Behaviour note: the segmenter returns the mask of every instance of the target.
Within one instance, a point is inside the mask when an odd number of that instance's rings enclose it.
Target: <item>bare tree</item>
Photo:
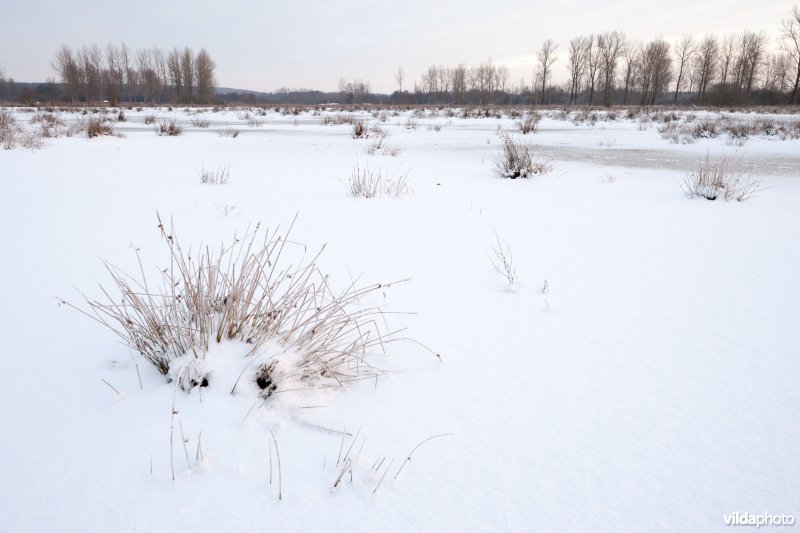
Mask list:
[[[506,85],[508,81],[509,75],[509,70],[507,66],[503,65],[498,65],[495,71],[495,83],[494,81],[495,90],[498,91],[501,97],[504,97],[506,90]]]
[[[103,55],[101,49],[95,44],[88,46],[83,46],[80,53],[83,71],[84,93],[87,102],[93,102],[97,101],[101,98],[102,80],[102,69]]]
[[[185,47],[180,56],[180,62],[183,92],[182,97],[184,102],[191,103],[194,95],[194,74],[193,55],[192,51],[189,47]]]
[[[681,88],[684,72],[694,52],[694,41],[692,35],[686,35],[675,43],[675,55],[678,65],[678,72],[675,91],[674,93],[673,102],[677,101],[678,94]]]
[[[183,93],[183,80],[181,66],[181,52],[176,48],[169,52],[167,59],[167,68],[174,96],[173,96],[176,100],[180,99]]]
[[[768,91],[782,93],[786,91],[789,85],[789,72],[793,66],[790,62],[789,56],[785,54],[772,54],[764,61],[763,84],[763,88]]]
[[[402,67],[398,67],[397,74],[396,72],[395,79],[398,84],[399,89],[398,90],[399,93],[402,94],[402,88],[403,82],[405,78],[405,74],[403,69]]]
[[[570,79],[570,105],[576,105],[581,81],[585,75],[587,64],[587,50],[588,46],[591,41],[591,37],[579,36],[572,39],[569,44],[568,67]]]
[[[81,68],[78,60],[69,47],[65,43],[56,53],[56,55],[51,64],[54,70],[58,73],[67,89],[70,99],[73,104],[77,101],[81,75]]]
[[[625,45],[625,35],[617,31],[613,31],[598,35],[597,40],[597,46],[599,54],[600,66],[600,70],[603,80],[603,104],[607,106],[611,105],[611,96],[617,64],[623,52]]]
[[[696,60],[696,70],[698,78],[697,91],[698,98],[705,98],[709,83],[713,78],[718,65],[719,44],[717,38],[713,35],[707,35],[701,42],[697,51]]]
[[[123,42],[120,47],[120,52],[119,50],[121,68],[124,69],[126,90],[129,104],[132,100],[133,94],[136,88],[137,82],[137,72],[134,65],[134,61],[130,50],[127,45]]]
[[[558,58],[555,54],[558,46],[553,40],[548,38],[543,43],[537,54],[537,66],[538,76],[541,84],[540,91],[540,105],[544,104],[545,91],[547,82],[552,76],[552,66]]]
[[[156,74],[158,81],[159,90],[157,98],[159,102],[163,101],[169,83],[168,69],[166,57],[163,51],[159,48],[154,48],[151,53],[151,57],[153,64],[153,68]]]
[[[596,38],[592,35],[587,43],[586,50],[587,72],[589,88],[589,93],[588,104],[592,106],[595,89],[595,85],[598,77],[598,73],[600,66],[600,54],[596,42]]]
[[[142,97],[145,102],[152,101],[154,90],[154,77],[151,62],[151,54],[149,49],[145,48],[138,48],[136,55],[136,64],[138,72],[138,77],[142,92]]]
[[[736,44],[736,54],[733,66],[733,86],[735,94],[748,93],[752,90],[752,86],[762,62],[765,51],[766,41],[766,35],[762,32],[758,33],[746,30],[739,34]]]
[[[653,105],[658,97],[665,93],[672,77],[672,60],[670,56],[670,45],[664,40],[660,38],[646,44],[641,53],[641,73],[640,80],[642,105]]]
[[[214,87],[216,83],[215,76],[215,64],[207,51],[203,47],[197,54],[194,61],[195,72],[195,76],[199,101],[206,104],[212,102],[214,94]]]
[[[789,100],[789,104],[800,104],[800,8],[795,5],[789,18],[781,21],[781,47],[788,55],[794,68],[794,81],[791,94]]]
[[[467,69],[464,64],[460,64],[451,70],[451,85],[453,93],[453,98],[454,102],[460,104],[467,92]]]
[[[625,47],[622,57],[623,65],[624,90],[623,99],[623,105],[627,105],[630,92],[632,88],[636,83],[640,68],[640,61],[639,63],[641,45],[636,43],[629,42]]]
[[[720,50],[720,82],[724,90],[727,85],[729,75],[731,72],[736,53],[737,36],[733,34],[726,34],[723,38]]]

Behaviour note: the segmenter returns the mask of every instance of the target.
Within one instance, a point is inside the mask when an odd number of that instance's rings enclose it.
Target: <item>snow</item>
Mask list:
[[[199,113],[212,123],[208,129],[193,127],[183,110],[154,112],[181,121],[186,131],[179,137],[158,137],[135,109],[115,129],[125,137],[47,139],[43,150],[0,150],[1,271],[5,280],[0,319],[5,380],[0,390],[0,531],[251,531],[265,529],[315,531],[712,531],[725,529],[723,516],[732,512],[800,514],[800,406],[797,319],[800,314],[800,140],[751,137],[742,149],[727,145],[724,136],[687,145],[668,144],[651,123],[641,132],[635,120],[601,121],[592,126],[545,117],[535,135],[514,134],[514,119],[420,116],[417,130],[405,128],[410,112],[387,118],[388,141],[404,149],[398,157],[365,154],[371,139],[352,139],[350,125],[322,125],[322,116],[267,114],[261,127],[248,126],[240,110]],[[173,219],[183,243],[217,245],[256,223],[286,226],[298,215],[292,238],[315,250],[327,244],[318,264],[337,287],[412,278],[364,303],[383,306],[391,326],[442,355],[440,360],[412,341],[396,341],[389,357],[376,360],[386,375],[355,387],[278,393],[261,402],[251,382],[232,397],[224,387],[179,391],[102,327],[55,301],[58,296],[80,305],[79,290],[94,298],[111,285],[101,259],[136,274],[135,247],[152,270],[168,262],[157,228],[156,212]],[[686,170],[706,156],[724,152],[749,161],[765,189],[748,202],[689,200],[679,189]],[[528,180],[504,180],[492,175],[493,156],[500,150],[499,126],[554,158],[554,172]],[[413,193],[399,199],[353,199],[345,185],[355,165],[407,176]],[[239,375],[241,346],[231,343],[214,347],[206,363],[229,380]],[[491,265],[495,234],[511,248],[520,285],[513,291]],[[230,164],[231,184],[201,185],[198,170]],[[352,467],[334,489],[350,444]],[[216,134],[224,126],[242,130],[236,139]],[[280,491],[272,434],[280,453]],[[171,480],[170,425],[175,478]]]

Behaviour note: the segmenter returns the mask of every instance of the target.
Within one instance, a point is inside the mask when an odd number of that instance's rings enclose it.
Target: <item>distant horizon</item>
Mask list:
[[[405,72],[404,90],[411,91],[429,65],[471,65],[490,60],[509,69],[509,84],[515,86],[533,79],[536,50],[547,37],[558,43],[552,81],[565,82],[569,39],[578,36],[617,30],[636,41],[662,37],[671,43],[686,33],[698,37],[710,34],[722,35],[746,30],[767,32],[769,51],[777,50],[780,21],[789,17],[793,3],[771,0],[757,3],[737,1],[694,2],[678,0],[656,14],[629,0],[606,7],[582,0],[567,7],[550,5],[538,6],[518,0],[503,0],[490,6],[472,1],[451,5],[431,5],[413,0],[399,11],[360,0],[329,2],[322,6],[302,1],[289,6],[254,6],[235,0],[226,5],[226,13],[212,15],[184,1],[165,4],[144,0],[137,11],[105,20],[100,27],[85,28],[85,12],[104,12],[106,5],[95,0],[86,1],[81,11],[51,0],[33,0],[32,4],[9,6],[3,14],[15,24],[0,35],[0,67],[8,79],[37,84],[58,76],[49,63],[62,43],[74,47],[125,43],[133,49],[156,46],[166,49],[187,46],[207,49],[217,65],[217,86],[257,92],[274,92],[282,88],[336,92],[339,78],[368,80],[373,93],[390,94],[399,88],[394,76],[400,66]],[[231,28],[238,35],[235,43],[222,28]]]

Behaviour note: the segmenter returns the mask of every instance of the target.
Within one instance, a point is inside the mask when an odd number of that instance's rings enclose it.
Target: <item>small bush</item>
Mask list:
[[[12,149],[15,145],[16,137],[20,130],[16,121],[12,113],[0,109],[0,144],[6,149]]]
[[[523,178],[529,178],[535,175],[540,175],[549,172],[552,168],[552,164],[548,161],[534,158],[528,145],[519,144],[514,142],[512,137],[507,134],[501,134],[503,145],[501,153],[495,157],[493,170],[499,177],[512,179]]]
[[[352,137],[355,139],[368,137],[368,131],[366,126],[363,121],[358,120],[353,123],[352,128]]]
[[[377,171],[370,171],[369,168],[362,169],[356,166],[352,173],[347,185],[350,192],[354,197],[369,198],[375,198],[386,197],[395,199],[403,196],[409,193],[410,189],[407,182],[407,173],[392,177],[383,175],[381,168]]]
[[[183,126],[180,125],[173,119],[169,121],[161,121],[156,128],[156,131],[159,136],[178,136],[182,134],[183,130]]]
[[[524,118],[517,123],[517,127],[522,134],[536,133],[539,124],[541,120],[541,114],[537,112],[533,111],[525,116]]]
[[[107,123],[104,119],[98,116],[90,116],[86,122],[85,130],[89,138],[92,138],[100,136],[113,135],[113,129],[111,125]]]
[[[744,164],[739,160],[733,159],[724,154],[712,159],[708,153],[695,170],[688,174],[680,186],[688,198],[701,197],[711,201],[721,197],[727,200],[743,201],[753,197],[761,190],[760,181],[752,179]]]
[[[127,121],[127,117],[123,110],[120,109],[117,114],[117,122],[125,122]]]
[[[207,128],[210,126],[210,122],[208,119],[198,118],[200,117],[195,117],[191,119],[191,123],[194,127],[203,128]]]
[[[198,173],[201,179],[201,183],[206,184],[211,184],[215,185],[228,184],[230,183],[230,165],[226,164],[215,169],[206,169],[205,167],[201,167],[201,169]]]
[[[144,124],[147,125],[151,125],[155,123],[156,119],[155,115],[149,114],[143,117]]]
[[[657,129],[661,137],[672,144],[691,144],[695,143],[697,139],[693,134],[693,129],[691,125],[679,125],[679,123],[674,121],[666,121],[663,125],[658,127]]]

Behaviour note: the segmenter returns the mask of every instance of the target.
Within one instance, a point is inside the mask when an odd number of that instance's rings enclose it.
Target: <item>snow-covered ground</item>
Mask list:
[[[113,124],[120,136],[47,138],[43,148],[0,150],[2,384],[0,393],[0,531],[711,531],[725,529],[724,515],[734,512],[800,515],[800,340],[800,140],[758,135],[734,144],[725,136],[672,145],[656,131],[659,124],[628,119],[578,124],[545,116],[536,134],[516,134],[514,119],[388,113],[381,125],[400,155],[366,154],[372,139],[352,139],[350,124],[322,125],[332,112],[289,114],[162,110],[127,111],[127,121]],[[219,245],[256,223],[287,227],[298,214],[291,238],[315,250],[327,244],[318,264],[337,287],[412,278],[371,297],[370,305],[382,305],[390,326],[441,354],[441,360],[413,341],[393,342],[390,357],[374,361],[386,375],[354,387],[278,393],[261,405],[246,388],[236,396],[212,384],[203,395],[178,390],[106,329],[56,301],[59,296],[81,306],[81,292],[94,299],[111,283],[102,260],[136,274],[136,247],[152,272],[167,262],[155,214],[173,220],[182,243]],[[748,162],[764,190],[746,203],[687,199],[678,184],[706,154],[728,153]],[[553,172],[530,180],[503,180],[492,173],[502,128],[554,160]],[[400,199],[357,199],[345,186],[356,165],[407,177],[412,193]],[[511,289],[491,265],[496,233],[511,249],[520,284]],[[184,124],[180,137],[157,136],[143,118],[149,114]],[[197,171],[230,165],[230,185],[202,185]],[[240,361],[235,343],[213,346],[210,357]],[[18,122],[28,129],[31,112],[16,111]],[[347,452],[352,465],[335,488]],[[224,127],[241,130],[236,138],[217,134]],[[190,119],[208,118],[209,128],[193,126]],[[272,433],[281,456],[279,473]]]

